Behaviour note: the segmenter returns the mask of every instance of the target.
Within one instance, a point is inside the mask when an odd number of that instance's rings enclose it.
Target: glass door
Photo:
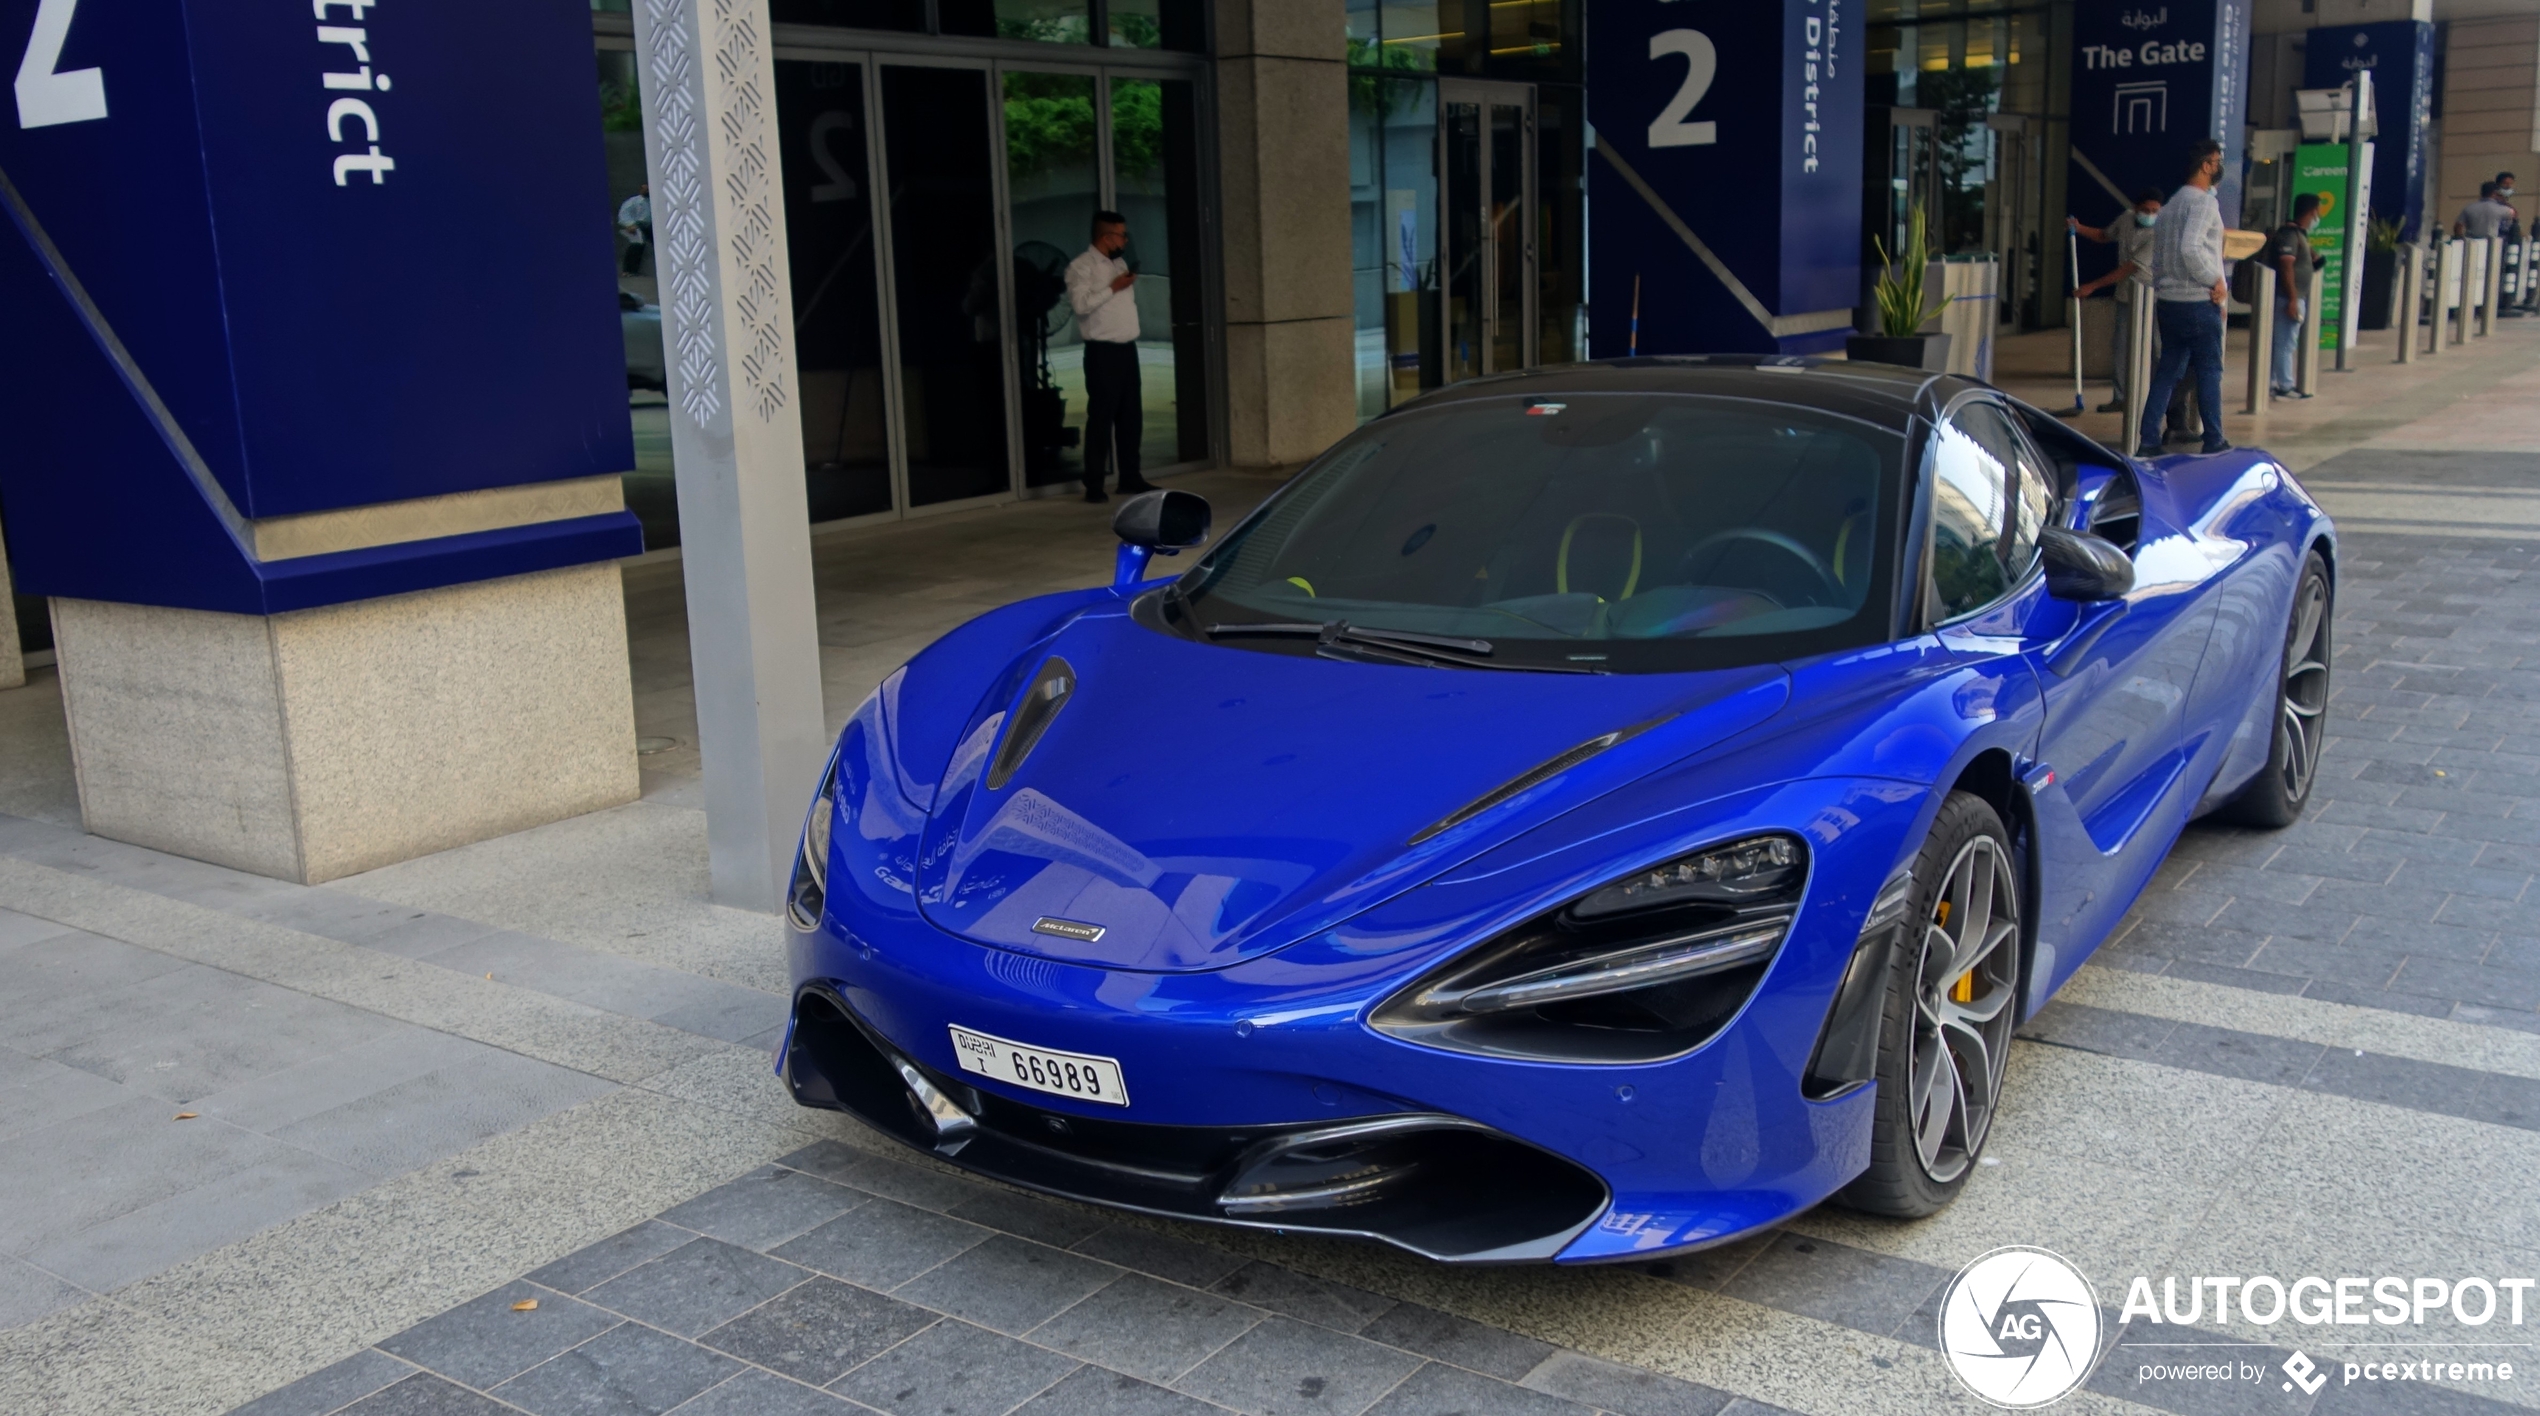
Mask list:
[[[1093,214],[1102,207],[1096,73],[1006,71],[1000,75],[1004,121],[1008,235],[1011,242],[1015,308],[1014,337],[1025,486],[1038,487],[1073,481],[1082,476],[1086,411],[1083,345],[1068,297],[1065,271],[1088,247]]]
[[[1114,76],[1109,79],[1109,149],[1114,193],[1110,206],[1126,218],[1132,242],[1125,255],[1140,278],[1134,288],[1140,320],[1138,355],[1143,407],[1141,458],[1145,469],[1206,460],[1208,450],[1201,200],[1200,115],[1196,83],[1186,79]]]
[[[1535,183],[1534,95],[1531,85],[1442,80],[1440,87],[1441,250],[1445,381],[1529,367],[1536,362],[1538,276],[1533,194]]]
[[[774,64],[786,231],[789,250],[809,519],[813,524],[892,511],[894,505],[881,292],[878,286],[865,67],[861,60],[779,60]]]
[[[1006,267],[1001,230],[989,75],[985,68],[886,62],[879,65],[891,273],[905,474],[903,506],[912,509],[1009,492],[1012,486],[1007,414]]]

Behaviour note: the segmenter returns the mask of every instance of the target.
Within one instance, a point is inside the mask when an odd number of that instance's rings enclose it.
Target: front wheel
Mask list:
[[[2285,647],[2278,680],[2269,762],[2222,810],[2227,819],[2264,828],[2282,828],[2299,819],[2314,783],[2324,743],[2330,687],[2333,598],[2325,562],[2316,550],[2306,553],[2288,615]]]
[[[1951,792],[1914,864],[1912,902],[1891,960],[1878,1066],[1871,1165],[1839,1197],[1852,1208],[1901,1218],[1936,1213],[1956,1197],[1980,1155],[1999,1103],[2016,1010],[2021,942],[2020,895],[2008,832],[1992,805],[1967,792]]]

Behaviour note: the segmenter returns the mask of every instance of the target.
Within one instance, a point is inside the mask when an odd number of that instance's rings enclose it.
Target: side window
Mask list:
[[[1927,458],[1932,474],[1931,557],[1927,591],[1934,620],[1953,619],[1990,603],[2011,588],[2001,555],[2010,523],[2010,480],[2012,463],[1997,451],[2001,438],[1979,438],[1970,415],[1990,415],[1981,405],[1972,405],[1936,428]],[[1984,431],[2005,434],[1998,421]]]
[[[2054,482],[2047,462],[2014,426],[2006,429],[2012,436],[2016,452],[2015,475],[2011,497],[2012,521],[2006,566],[2014,582],[2025,576],[2037,555],[2037,546],[2041,531],[2050,523],[2055,499]]]

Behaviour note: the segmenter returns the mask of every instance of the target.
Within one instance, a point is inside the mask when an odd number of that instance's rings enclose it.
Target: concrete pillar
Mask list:
[[[1341,0],[1216,0],[1222,252],[1224,269],[1229,460],[1238,466],[1284,466],[1305,462],[1355,426],[1354,362],[1345,22]]]
[[[780,901],[826,748],[786,242],[778,183],[774,85],[767,0],[639,0],[634,17],[654,220],[683,566],[707,812],[712,896],[717,902],[772,912]]]
[[[308,885],[631,800],[639,794],[623,601],[617,564],[599,563],[264,616],[59,597],[53,601],[57,656],[85,827],[95,834]]]
[[[308,884],[632,799],[639,790],[619,559],[642,549],[619,483],[633,456],[598,136],[589,114],[590,22],[554,6],[416,6],[365,20],[358,6],[316,7],[331,91],[333,128],[293,92],[316,95],[309,12],[176,0],[159,24],[75,27],[81,70],[19,83],[20,124],[0,123],[0,424],[12,578],[52,602],[55,649],[84,820],[94,833]],[[147,231],[151,258],[132,259],[131,233]]]

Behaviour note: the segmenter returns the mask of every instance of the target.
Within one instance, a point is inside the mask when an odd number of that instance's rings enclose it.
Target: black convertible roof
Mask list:
[[[1433,410],[1467,400],[1588,393],[1672,393],[1749,398],[1794,404],[1902,428],[1917,413],[1928,416],[1963,391],[1988,386],[1961,376],[1928,373],[1899,366],[1797,356],[1707,355],[1646,357],[1598,361],[1464,380],[1427,394],[1392,411]]]

